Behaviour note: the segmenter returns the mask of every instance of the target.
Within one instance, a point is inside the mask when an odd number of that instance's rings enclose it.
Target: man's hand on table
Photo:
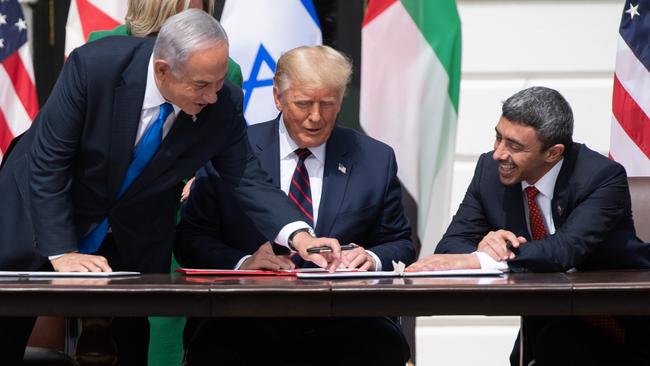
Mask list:
[[[295,264],[285,255],[275,255],[271,245],[268,241],[260,246],[258,250],[248,258],[241,264],[240,269],[245,270],[280,270],[295,269]]]
[[[340,245],[337,239],[314,237],[307,232],[298,232],[295,236],[292,241],[293,246],[299,255],[304,259],[312,262],[321,268],[325,268],[330,272],[334,272],[342,262],[346,267],[349,264],[346,258],[342,257],[341,252]],[[307,252],[306,249],[325,246],[332,248],[332,252],[328,253],[312,254]]]
[[[342,252],[342,257],[349,263],[346,267],[352,269],[357,268],[361,270],[376,271],[376,265],[375,260],[363,247],[359,246],[351,250],[347,250]]]
[[[466,254],[434,254],[420,260],[412,264],[406,268],[406,272],[431,271],[465,269],[480,269],[481,267],[478,257],[475,254],[470,253]]]
[[[527,239],[521,236],[517,237],[514,233],[506,230],[491,231],[478,243],[477,251],[483,252],[487,254],[496,261],[507,261],[515,258],[513,251],[518,248],[522,244],[526,243]]]
[[[113,272],[105,257],[101,256],[77,253],[73,252],[74,253],[68,253],[56,258],[50,260],[55,271],[62,272]]]

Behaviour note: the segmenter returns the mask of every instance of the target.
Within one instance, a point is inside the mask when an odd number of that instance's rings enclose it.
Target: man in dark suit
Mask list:
[[[336,119],[351,71],[351,63],[343,55],[327,46],[299,47],[284,54],[278,61],[274,84],[275,103],[281,113],[276,119],[249,127],[248,134],[250,145],[277,187],[281,187],[300,208],[306,221],[315,223],[316,234],[334,237],[345,243],[356,243],[358,248],[341,253],[346,257],[350,267],[371,270],[392,270],[392,260],[410,263],[415,259],[415,249],[410,237],[410,227],[403,211],[395,157],[390,147],[355,131],[335,126]],[[408,347],[396,323],[389,318],[312,319],[249,319],[189,320],[185,336],[189,365],[229,364],[272,365],[288,362],[329,365],[345,364],[404,365],[408,357]],[[286,269],[305,264],[285,255],[274,255],[270,243],[258,232],[251,229],[251,220],[240,211],[220,176],[210,174],[197,179],[179,223],[174,252],[182,265],[201,268]],[[335,343],[336,353],[322,351]]]
[[[626,173],[622,166],[572,140],[573,118],[570,106],[556,90],[540,87],[533,87],[516,93],[504,102],[501,117],[496,127],[496,138],[493,151],[480,157],[473,177],[464,199],[434,254],[410,266],[409,271],[460,268],[496,268],[518,272],[546,272],[576,270],[650,268],[650,246],[637,239],[633,223]],[[647,347],[638,347],[634,342],[648,332],[646,320],[604,317],[597,321],[568,318],[524,318],[525,342],[524,366],[535,360],[535,365],[554,365],[647,364]],[[513,364],[519,364],[518,343],[510,359]],[[617,327],[619,334],[624,333],[623,339],[612,341],[613,330]],[[608,323],[606,328],[595,323]]]
[[[224,81],[228,57],[228,39],[218,22],[201,10],[188,10],[168,19],[157,38],[112,37],[85,45],[71,54],[50,97],[31,127],[13,149],[0,173],[0,216],[0,270],[106,271],[131,270],[149,273],[169,271],[176,206],[181,193],[179,184],[209,160],[233,189],[241,205],[267,240],[294,247],[299,254],[323,267],[336,268],[340,262],[340,249],[335,239],[318,239],[309,235],[310,227],[282,192],[272,185],[248,146],[241,106],[241,90]],[[148,327],[146,319],[123,321],[117,318],[112,324],[118,348],[119,364],[146,365]],[[0,323],[0,347],[4,348],[3,359],[20,359],[33,319],[9,319]],[[334,249],[331,255],[308,255],[306,248],[325,245]]]

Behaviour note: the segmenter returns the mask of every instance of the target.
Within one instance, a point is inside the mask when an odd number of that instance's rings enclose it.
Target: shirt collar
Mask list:
[[[290,136],[286,128],[284,120],[282,115],[280,115],[279,124],[279,134],[280,160],[284,159],[290,156],[299,147]],[[324,165],[325,159],[326,142],[316,147],[309,148],[313,156],[320,162]]]
[[[166,102],[167,102],[160,92],[156,84],[154,75],[153,54],[152,54],[149,61],[144,99],[142,107],[143,110],[152,108],[157,107]],[[174,115],[178,115],[180,111],[180,107],[172,103],[174,111]]]
[[[561,169],[563,162],[563,158],[555,164],[546,174],[537,181],[534,185],[542,194],[550,199],[552,199],[557,178]],[[522,190],[531,185],[526,181],[521,181]]]

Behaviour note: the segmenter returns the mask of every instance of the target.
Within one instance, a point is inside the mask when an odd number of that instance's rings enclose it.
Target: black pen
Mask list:
[[[309,248],[307,250],[308,253],[313,254],[327,253],[332,252],[332,249],[328,246],[323,246],[319,247],[315,247]],[[350,250],[354,249],[358,247],[358,245],[354,244],[348,244],[346,245],[342,245],[340,246],[341,250]]]
[[[512,252],[516,254],[518,254],[518,248],[515,248],[509,240],[507,240],[505,241],[506,245],[506,248]]]

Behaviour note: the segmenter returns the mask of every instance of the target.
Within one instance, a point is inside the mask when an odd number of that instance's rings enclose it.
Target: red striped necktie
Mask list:
[[[299,157],[291,182],[288,194],[289,198],[294,202],[305,218],[305,222],[314,228],[313,210],[309,177],[305,164],[305,160],[311,155],[311,151],[308,149],[299,148],[293,152]]]

